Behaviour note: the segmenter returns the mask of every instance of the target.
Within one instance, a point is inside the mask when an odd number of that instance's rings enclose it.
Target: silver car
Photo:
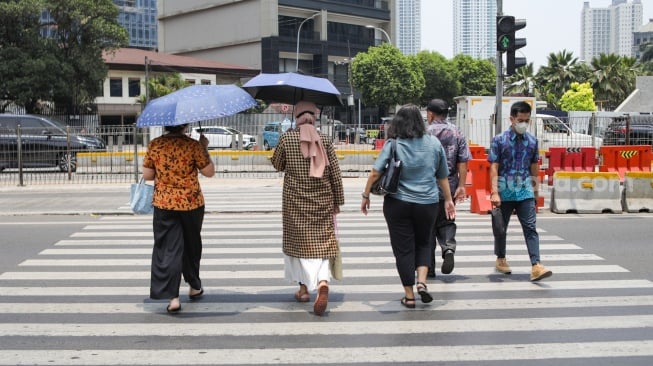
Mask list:
[[[249,135],[230,127],[220,126],[211,126],[209,127],[193,127],[191,130],[190,137],[199,141],[200,133],[204,134],[207,138],[209,142],[208,148],[211,149],[225,148],[249,150],[256,144],[256,140],[255,136]],[[241,139],[242,134],[242,147],[239,146]]]

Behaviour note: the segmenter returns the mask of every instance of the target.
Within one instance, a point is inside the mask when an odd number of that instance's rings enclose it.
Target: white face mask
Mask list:
[[[514,127],[517,134],[523,134],[528,130],[529,124],[528,122],[517,122]]]

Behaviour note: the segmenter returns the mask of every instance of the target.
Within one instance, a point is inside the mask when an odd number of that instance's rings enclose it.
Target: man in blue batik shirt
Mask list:
[[[500,208],[503,218],[504,226],[503,235],[494,237],[494,252],[497,257],[495,267],[500,273],[511,274],[511,269],[506,259],[506,232],[510,217],[514,210],[520,222],[527,247],[532,267],[530,280],[536,282],[553,274],[540,263],[539,246],[539,236],[536,230],[536,204],[538,196],[537,181],[539,167],[538,162],[539,156],[537,139],[527,131],[529,127],[532,108],[528,103],[522,101],[514,103],[511,107],[510,114],[511,128],[492,139],[488,160],[491,164],[490,168],[491,190],[491,201],[492,205]]]

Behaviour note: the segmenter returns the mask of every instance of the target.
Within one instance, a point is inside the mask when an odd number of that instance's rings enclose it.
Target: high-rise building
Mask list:
[[[643,6],[641,0],[634,0],[630,3],[626,0],[614,0],[607,8],[591,8],[588,0],[584,2],[581,17],[581,59],[588,62],[599,55],[612,53],[624,56],[635,56],[633,49],[633,33],[639,30],[643,23]]]
[[[396,45],[404,55],[414,55],[420,51],[421,47],[421,27],[420,16],[421,0],[397,0],[396,18],[397,30],[398,35]]]
[[[496,58],[496,17],[497,11],[496,0],[453,0],[453,12],[454,28],[453,51],[453,55],[464,54],[476,58],[483,59]]]
[[[647,45],[647,46],[653,44],[653,19],[649,19],[649,22],[643,26],[636,32],[634,32],[634,38],[633,49],[632,51],[634,56],[639,60],[642,52],[642,46]]]
[[[129,46],[148,49],[156,49],[158,36],[157,27],[157,0],[113,0],[114,4],[119,8],[120,12],[118,18],[118,22],[127,29],[129,40]]]
[[[157,0],[113,0],[113,2],[119,9],[118,22],[128,31],[129,47],[134,47],[153,50],[157,48],[158,37],[157,26]],[[52,22],[51,16],[48,11],[43,11],[41,15],[41,21],[43,24]],[[47,27],[42,30],[42,35],[46,37],[51,36],[55,28],[53,27]]]
[[[158,0],[159,35],[159,51],[240,65],[259,69],[264,73],[297,72],[328,78],[338,88],[346,106],[335,109],[334,118],[346,123],[351,123],[356,115],[351,112],[361,97],[350,82],[350,62],[360,52],[367,52],[369,47],[384,42],[396,42],[396,23],[392,18],[396,8],[396,0],[316,0],[308,1],[286,0],[203,0],[200,8],[196,1]],[[378,120],[378,111],[361,110],[361,120]]]

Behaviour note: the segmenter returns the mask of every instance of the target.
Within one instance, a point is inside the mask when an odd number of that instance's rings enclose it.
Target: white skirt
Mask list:
[[[329,259],[311,258],[300,258],[284,255],[285,279],[293,283],[300,283],[305,285],[309,292],[315,291],[320,281],[325,281],[329,282],[331,279]]]

